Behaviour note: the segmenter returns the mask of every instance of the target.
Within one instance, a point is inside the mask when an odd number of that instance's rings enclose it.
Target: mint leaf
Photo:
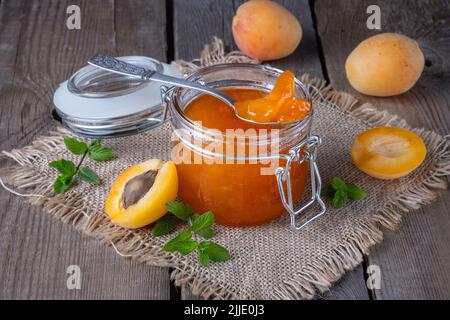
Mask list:
[[[71,176],[58,176],[54,183],[53,188],[55,193],[60,194],[65,192],[72,186],[73,182],[73,177]]]
[[[184,255],[190,254],[192,252],[197,248],[197,242],[193,240],[187,240],[189,241],[178,242],[175,246],[175,250]]]
[[[76,155],[81,155],[85,153],[88,149],[88,146],[83,142],[70,137],[64,137],[64,142],[66,146],[69,151]]]
[[[331,184],[332,188],[337,191],[338,190],[345,190],[346,188],[346,183],[341,179],[337,178],[333,178]]]
[[[165,215],[157,221],[154,225],[152,229],[152,234],[155,236],[161,236],[169,233],[176,227],[177,223],[178,222],[176,217],[172,215]]]
[[[334,188],[330,185],[324,188],[322,188],[321,192],[321,196],[324,197],[333,197],[335,193],[335,192]]]
[[[353,184],[349,184],[345,183],[342,179],[337,178],[333,178],[331,185],[326,187],[321,190],[321,197],[332,197],[332,203],[335,208],[342,208],[346,203],[349,200],[355,201],[364,199],[369,195],[357,186]]]
[[[226,261],[230,259],[230,254],[228,250],[218,244],[211,241],[202,241],[199,245],[199,252],[202,252],[202,254],[206,254],[208,256],[209,260],[217,262],[220,261]]]
[[[94,147],[100,147],[101,145],[101,139],[98,138],[96,139],[90,144],[89,149],[93,148]]]
[[[100,145],[96,145],[94,146],[89,148],[89,150],[88,154],[91,159],[95,161],[106,161],[112,159],[113,155],[112,149],[108,148],[101,147]]]
[[[347,193],[346,191],[341,189],[342,190],[337,190],[332,200],[333,206],[336,208],[342,208],[345,204],[348,198]]]
[[[180,253],[184,255],[188,254],[195,250],[197,247],[197,242],[193,240],[192,239],[192,235],[191,231],[187,230],[183,230],[185,231],[180,232],[176,237],[168,242],[164,245],[163,250],[170,252],[178,251]]]
[[[347,194],[350,199],[354,201],[361,200],[367,197],[367,193],[365,192],[360,188],[353,184],[347,184]]]
[[[203,237],[208,239],[212,237],[213,232],[212,230],[212,226],[214,223],[214,214],[211,210],[201,215],[197,215],[197,214],[192,217],[192,223],[191,230],[197,234]]]
[[[192,235],[191,231],[187,230],[183,230],[174,238],[166,243],[163,248],[166,251],[171,252],[176,251],[176,247],[175,246],[177,242],[181,242],[190,240],[192,237]]]
[[[171,201],[166,204],[166,208],[167,210],[178,218],[184,221],[188,221],[192,213],[192,208],[188,205],[187,205],[180,201],[176,200],[172,201]]]
[[[76,170],[76,168],[75,164],[71,161],[63,159],[59,160],[53,161],[49,163],[49,166],[57,169],[59,173],[60,173],[64,176],[70,176],[74,174]]]
[[[205,253],[203,251],[199,251],[199,260],[200,264],[204,267],[207,267],[209,262],[209,256]]]
[[[100,179],[98,175],[91,169],[86,167],[82,167],[78,172],[78,175],[80,179],[91,184],[98,185],[100,184]]]

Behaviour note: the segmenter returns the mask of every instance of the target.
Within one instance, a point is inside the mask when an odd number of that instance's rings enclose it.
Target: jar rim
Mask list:
[[[283,71],[280,69],[259,64],[245,63],[224,63],[198,68],[185,79],[190,80],[203,74],[209,73],[213,71],[226,69],[229,68],[252,68],[279,76]],[[283,131],[294,131],[306,129],[311,122],[314,111],[312,97],[305,84],[296,77],[295,80],[295,85],[300,88],[305,97],[311,105],[311,110],[306,117],[298,120],[287,125],[281,123],[278,125],[274,125],[272,129],[279,129]],[[173,107],[171,109],[175,110],[177,115],[181,118],[182,122],[197,131],[207,134],[209,133],[217,136],[217,129],[209,128],[200,125],[188,117],[181,108],[179,102],[179,98],[182,92],[190,89],[178,87],[173,89],[171,96],[171,100]],[[258,135],[259,138],[265,138],[265,135]],[[227,136],[227,133],[222,133],[222,136]],[[245,84],[245,80],[239,80],[244,84]],[[249,80],[247,84],[251,83]],[[270,139],[270,133],[268,136]]]
[[[252,68],[276,75],[283,73],[283,70],[276,68],[258,64],[248,63],[223,63],[204,67],[197,69],[186,78],[188,81],[205,73],[209,73],[213,71],[230,68]],[[305,97],[311,105],[311,110],[306,117],[286,125],[281,123],[273,126],[273,129],[279,129],[285,131],[301,129],[308,126],[314,113],[313,102],[310,93],[305,84],[296,77],[295,80],[295,85],[300,88]],[[217,135],[217,130],[199,125],[199,124],[189,118],[184,112],[179,103],[179,98],[182,92],[189,89],[178,87],[173,90],[171,99],[172,101],[173,108],[184,123],[193,128],[200,131]],[[245,84],[245,80],[239,80],[244,84]],[[226,136],[226,133],[221,133],[225,136]],[[249,80],[247,84],[251,84]],[[259,137],[265,137],[260,135],[259,135]]]

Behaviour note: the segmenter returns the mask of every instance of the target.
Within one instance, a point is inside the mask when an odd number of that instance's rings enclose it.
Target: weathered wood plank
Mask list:
[[[212,41],[213,36],[217,36],[223,40],[227,50],[236,50],[237,48],[234,43],[231,28],[232,19],[239,5],[245,2],[244,0],[223,1],[219,0],[208,1],[208,0],[195,1],[189,0],[190,1],[174,0],[174,24],[175,58],[181,58],[187,60],[197,58],[204,45]],[[294,13],[301,22],[303,29],[303,38],[299,47],[293,54],[286,58],[269,64],[282,68],[290,68],[297,73],[302,73],[306,72],[318,76],[322,76],[322,72],[320,61],[317,56],[317,44],[310,11],[308,1],[304,0],[299,1],[285,0],[277,1]]]
[[[192,1],[174,0],[174,22],[175,58],[187,60],[197,58],[204,45],[212,41],[213,36],[217,36],[223,40],[228,51],[236,49],[232,36],[231,27],[232,18],[237,8],[243,1],[218,1],[198,0]],[[307,72],[315,76],[323,77],[321,65],[317,49],[316,37],[308,1],[285,0],[280,2],[298,17],[303,27],[304,36],[301,45],[290,57],[269,63],[274,66],[285,69],[289,68],[298,73]],[[362,299],[368,299],[362,268],[357,268],[354,272],[341,280],[339,284],[323,297],[333,299],[345,298]],[[183,288],[181,293],[182,299],[197,299],[188,288]]]
[[[56,85],[65,79],[77,68],[85,64],[86,59],[95,52],[100,51],[115,54],[149,54],[161,59],[165,59],[165,20],[157,14],[165,15],[165,1],[159,1],[39,1],[12,0],[0,2],[0,45],[2,56],[0,63],[0,146],[2,150],[25,145],[37,135],[43,134],[53,126],[50,114],[52,94]],[[23,200],[11,195],[1,188],[0,193],[1,212],[0,217],[0,299],[70,299],[75,298],[104,299],[108,298],[123,299],[166,299],[170,298],[168,270],[130,262],[119,256],[111,249],[74,231],[72,227],[55,221],[39,209],[26,204]],[[66,7],[78,3],[81,7],[81,30],[69,30],[65,27]],[[66,268],[70,265],[77,265],[81,267],[82,290],[68,290],[66,286]],[[147,20],[145,15],[151,11],[156,19]]]
[[[364,271],[363,265],[360,265],[352,271],[347,273],[325,293],[316,295],[316,299],[323,300],[369,300],[370,298],[367,288],[365,284]]]
[[[448,61],[450,54],[450,6],[448,1],[408,1],[407,5],[404,1],[317,0],[315,7],[319,33],[323,48],[329,78],[333,86],[352,93],[363,101],[369,101],[381,110],[386,110],[404,117],[411,125],[431,129],[445,135],[450,133],[450,65]],[[450,247],[448,246],[450,221],[449,213],[450,203],[450,191],[443,191],[438,202],[408,214],[404,221],[396,233],[387,232],[383,243],[373,248],[368,258],[368,263],[380,266],[382,275],[381,290],[374,291],[377,298],[392,299],[423,298],[450,298]],[[381,8],[382,32],[400,32],[417,40],[421,46],[427,59],[427,65],[423,75],[415,87],[407,93],[396,97],[386,98],[373,98],[360,95],[351,88],[345,76],[344,65],[346,57],[357,44],[368,36],[379,33],[366,29],[367,7],[374,4]]]
[[[166,23],[166,2],[159,0],[150,2],[146,0],[123,0],[115,1],[115,25],[116,51],[117,55],[145,55],[162,61],[166,61],[167,46]]]

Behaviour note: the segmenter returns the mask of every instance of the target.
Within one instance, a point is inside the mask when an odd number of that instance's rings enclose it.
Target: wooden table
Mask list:
[[[0,149],[5,150],[26,145],[38,135],[44,134],[56,125],[51,116],[53,89],[82,65],[91,54],[98,51],[116,55],[144,55],[167,61],[180,58],[189,59],[197,57],[204,44],[211,42],[214,35],[223,39],[228,49],[235,49],[230,28],[235,9],[244,1],[207,0],[151,0],[60,0],[33,1],[25,0],[0,0]],[[304,36],[300,47],[291,57],[271,64],[283,68],[289,68],[298,73],[307,72],[326,79],[337,88],[348,91],[378,107],[399,114],[415,126],[421,126],[445,134],[450,134],[450,1],[330,0],[286,0],[281,2],[299,18],[303,26]],[[53,299],[99,298],[138,299],[178,299],[195,298],[188,289],[175,287],[169,280],[169,269],[146,266],[120,257],[112,249],[84,236],[20,199],[0,188],[0,298]],[[450,299],[450,191],[442,191],[440,199],[432,204],[408,214],[397,232],[386,232],[384,242],[372,248],[362,265],[346,275],[329,292],[317,298],[334,299]],[[367,7],[372,4],[381,6],[382,32],[392,31],[404,33],[419,41],[426,56],[426,70],[413,90],[401,96],[382,99],[363,97],[353,91],[346,80],[343,66],[346,56],[363,39],[378,32],[366,29]],[[66,267],[73,264],[81,266],[82,290],[67,290]],[[368,290],[365,284],[366,271],[371,264],[381,268],[381,290]],[[81,30],[68,30],[66,8],[74,3],[81,6]]]

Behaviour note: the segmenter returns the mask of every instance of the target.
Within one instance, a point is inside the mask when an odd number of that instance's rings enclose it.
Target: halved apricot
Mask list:
[[[277,79],[273,89],[267,96],[261,98],[239,101],[235,102],[236,110],[241,117],[262,123],[269,122],[287,123],[305,118],[312,108],[308,100],[295,96],[295,76],[292,71],[286,70]]]
[[[140,228],[154,222],[163,216],[167,211],[165,207],[166,203],[175,199],[178,191],[178,179],[175,164],[171,161],[164,163],[160,160],[156,159],[152,159],[142,163],[134,165],[128,168],[119,175],[112,185],[110,193],[106,200],[105,207],[106,212],[114,223],[123,227],[133,229]]]
[[[353,161],[357,168],[373,177],[381,179],[394,179],[402,177],[408,174],[417,168],[424,160],[427,152],[426,147],[422,139],[416,134],[405,129],[390,127],[378,127],[363,132],[356,137],[351,148],[351,156]]]

